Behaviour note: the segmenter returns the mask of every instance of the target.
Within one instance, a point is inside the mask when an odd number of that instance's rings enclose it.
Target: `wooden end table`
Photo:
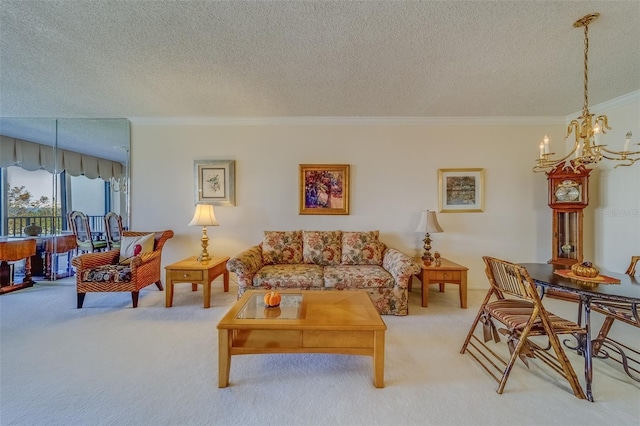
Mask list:
[[[173,301],[174,283],[192,283],[192,291],[196,291],[198,283],[204,286],[203,294],[204,302],[204,308],[210,308],[211,286],[211,282],[220,275],[223,274],[224,286],[224,291],[228,293],[229,287],[229,273],[225,266],[230,257],[215,257],[206,262],[201,262],[194,256],[169,265],[165,267],[166,273],[166,307],[171,307]]]
[[[441,265],[437,266],[432,262],[429,266],[420,258],[415,259],[422,264],[422,271],[417,276],[422,284],[422,300],[421,307],[428,307],[428,289],[430,284],[439,284],[439,288],[440,292],[444,292],[444,284],[447,283],[459,285],[459,290],[460,304],[461,308],[467,308],[467,274],[468,268],[441,257]]]

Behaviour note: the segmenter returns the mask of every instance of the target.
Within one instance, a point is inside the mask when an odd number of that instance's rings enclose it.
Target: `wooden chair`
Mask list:
[[[576,335],[580,343],[584,344],[586,331],[579,325],[547,311],[541,301],[534,282],[524,267],[506,261],[484,256],[487,276],[491,286],[481,306],[462,347],[461,353],[469,353],[499,384],[497,393],[502,394],[513,366],[519,357],[528,366],[528,358],[537,358],[568,381],[576,397],[586,399],[585,394],[567,357],[557,335],[566,334]],[[493,339],[496,343],[500,342],[500,334],[507,336],[507,345],[511,354],[510,358],[506,361],[498,353],[487,346],[486,342]],[[481,340],[474,333],[481,322],[485,338]],[[502,324],[505,328],[496,329],[494,321]]]
[[[626,272],[627,275],[634,276],[636,273],[636,266],[637,264],[640,260],[640,256],[632,256],[630,264]]]
[[[116,249],[120,248],[122,232],[123,232],[122,217],[114,212],[108,212],[104,217],[105,229],[107,242],[109,250]]]
[[[87,252],[91,253],[107,249],[107,241],[101,240],[94,240],[92,236],[91,229],[88,218],[83,212],[77,211],[72,211],[68,213],[68,222],[69,226],[76,238],[78,252]]]
[[[120,250],[116,249],[104,252],[94,253],[87,253],[76,257],[72,260],[72,264],[76,269],[77,309],[82,308],[86,292],[131,292],[132,296],[133,307],[136,308],[138,304],[139,290],[154,283],[159,290],[163,290],[161,279],[161,257],[162,249],[166,241],[174,236],[174,232],[169,230],[159,232],[155,232],[154,248],[152,252],[142,253],[129,259],[127,263],[120,263]],[[141,232],[123,231],[123,237],[137,237],[153,233],[151,232]]]
[[[605,319],[596,339],[593,342],[593,357],[609,358],[621,364],[626,373],[634,380],[640,382],[640,351],[639,351],[607,336],[615,320],[617,320],[635,327],[640,328],[640,314],[638,311],[639,307],[635,304],[606,302],[595,299],[591,301],[591,310],[604,315]],[[636,265],[640,260],[640,256],[632,256],[631,261],[626,273],[633,277],[636,273]],[[638,358],[633,358],[630,353],[634,354]]]

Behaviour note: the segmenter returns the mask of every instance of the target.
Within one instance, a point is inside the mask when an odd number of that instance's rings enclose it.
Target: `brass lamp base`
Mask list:
[[[208,244],[209,239],[207,235],[206,226],[203,226],[203,235],[201,239],[202,251],[202,252],[198,259],[201,262],[206,262],[210,260],[211,258],[207,250]]]
[[[430,263],[433,261],[433,257],[430,252],[431,248],[431,241],[429,233],[425,233],[424,244],[424,248],[425,252],[422,257],[422,258],[425,262]]]

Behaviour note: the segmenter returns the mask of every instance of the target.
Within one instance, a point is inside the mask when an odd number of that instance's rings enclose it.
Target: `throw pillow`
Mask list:
[[[342,231],[303,231],[303,259],[304,263],[313,264],[324,266],[331,265],[339,265],[341,261],[341,249],[342,243],[341,239]]]
[[[154,248],[155,236],[154,233],[134,237],[130,236],[123,236],[121,240],[120,253],[120,257],[119,262],[122,264],[130,263],[132,258],[141,254],[144,253],[152,252]]]
[[[379,230],[366,232],[342,232],[342,250],[341,263],[345,265],[382,265],[382,256],[384,245],[378,240],[379,234]]]
[[[274,264],[297,264],[302,263],[302,231],[265,231],[262,246],[262,252],[263,262],[265,265]]]

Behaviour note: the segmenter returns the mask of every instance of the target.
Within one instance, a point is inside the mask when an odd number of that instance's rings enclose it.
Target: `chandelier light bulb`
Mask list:
[[[626,135],[626,137],[624,145],[623,152],[628,152],[629,150],[629,146],[632,135],[632,131],[628,131]]]
[[[549,153],[549,139],[547,135],[545,135],[543,139],[544,147],[544,153],[547,154]]]

